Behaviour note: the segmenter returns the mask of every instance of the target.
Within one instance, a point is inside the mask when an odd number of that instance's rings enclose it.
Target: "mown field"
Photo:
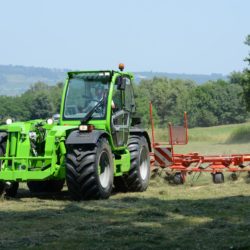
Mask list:
[[[0,221],[1,225],[0,244],[0,249],[119,249],[243,249],[250,249],[250,180],[246,174],[241,174],[235,183],[227,178],[224,184],[212,184],[210,174],[203,174],[196,180],[196,176],[189,176],[186,184],[181,186],[169,185],[165,178],[164,172],[152,177],[148,190],[143,193],[123,193],[113,194],[109,200],[76,202],[70,200],[66,190],[59,194],[32,196],[23,183],[16,199],[2,198],[0,202]],[[190,143],[185,147],[178,147],[178,151],[183,152],[195,151],[210,154],[219,154],[240,152],[247,153],[250,148],[248,128],[249,124],[204,128],[198,128],[190,130]],[[167,131],[157,130],[158,136],[162,137]]]

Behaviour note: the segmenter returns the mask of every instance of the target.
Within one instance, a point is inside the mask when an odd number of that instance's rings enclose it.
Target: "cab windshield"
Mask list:
[[[106,115],[106,108],[109,86],[109,79],[103,75],[103,76],[97,73],[93,74],[78,74],[70,78],[68,85],[65,102],[64,109],[64,119],[84,119],[93,108],[98,104],[98,106],[95,110],[90,119],[104,119]]]

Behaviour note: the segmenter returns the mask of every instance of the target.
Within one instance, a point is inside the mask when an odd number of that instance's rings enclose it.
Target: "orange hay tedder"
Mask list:
[[[243,154],[221,155],[202,155],[196,152],[185,154],[174,153],[174,147],[178,145],[186,145],[188,142],[188,129],[187,116],[184,112],[184,126],[175,126],[170,123],[168,125],[169,138],[169,142],[156,142],[155,139],[152,103],[150,103],[150,117],[152,133],[152,144],[153,152],[151,155],[152,158],[151,163],[154,168],[163,168],[170,171],[169,172],[173,174],[171,180],[176,184],[184,184],[186,177],[186,175],[195,172],[210,172],[214,183],[224,183],[224,176],[223,172],[231,172],[231,176],[232,180],[237,180],[237,172],[242,172],[244,171],[250,173],[250,154]]]

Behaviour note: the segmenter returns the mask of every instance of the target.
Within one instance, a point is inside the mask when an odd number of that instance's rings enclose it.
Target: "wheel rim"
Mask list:
[[[146,147],[143,147],[140,154],[140,167],[139,165],[140,175],[141,177],[144,181],[147,177],[148,175],[148,155]]]
[[[103,151],[100,156],[99,160],[98,169],[99,180],[102,187],[105,188],[109,185],[110,179],[110,166],[109,157],[107,153],[108,152]]]

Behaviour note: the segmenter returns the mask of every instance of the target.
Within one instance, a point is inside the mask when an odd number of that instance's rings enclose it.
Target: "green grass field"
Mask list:
[[[245,174],[241,174],[235,183],[226,178],[225,184],[212,184],[210,174],[202,174],[197,181],[195,176],[189,176],[187,182],[181,186],[169,185],[165,178],[165,174],[161,172],[153,178],[147,191],[143,193],[123,193],[113,194],[109,200],[74,202],[70,200],[66,190],[59,194],[32,196],[23,183],[16,199],[3,198],[0,202],[0,220],[1,224],[0,249],[121,249],[242,249],[250,249],[250,181]],[[250,143],[246,140],[248,124],[204,128],[197,128],[190,130],[190,145],[178,147],[178,151],[183,152],[195,151],[210,154],[216,154],[240,152],[249,153]],[[157,130],[158,136],[165,131]]]

